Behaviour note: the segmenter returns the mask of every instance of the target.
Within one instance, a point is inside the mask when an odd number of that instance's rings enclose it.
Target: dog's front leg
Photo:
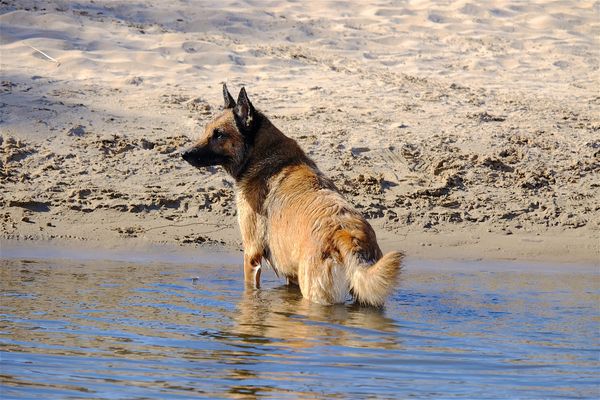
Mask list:
[[[244,253],[244,274],[246,286],[249,287],[260,288],[261,264],[262,254],[256,254]]]
[[[261,266],[261,261],[264,255],[265,222],[261,216],[255,212],[253,208],[248,201],[244,192],[239,192],[237,196],[238,219],[243,242],[244,254],[244,274],[246,286],[258,288],[260,286]]]

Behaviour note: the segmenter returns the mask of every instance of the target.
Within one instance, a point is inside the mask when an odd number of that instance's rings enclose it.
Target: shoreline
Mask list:
[[[409,232],[402,238],[384,231],[378,231],[378,241],[383,252],[394,250],[402,250],[410,263],[431,263],[437,265],[449,264],[492,263],[500,265],[536,265],[541,268],[555,266],[588,267],[600,270],[600,245],[593,240],[584,240],[587,232],[563,232],[552,236],[528,233],[519,233],[508,235],[488,232],[480,234],[474,232],[416,233]],[[185,244],[141,236],[108,240],[98,240],[84,234],[78,238],[52,238],[37,236],[0,237],[0,259],[13,258],[46,258],[50,254],[51,258],[86,259],[105,259],[117,261],[142,262],[193,263],[195,258],[202,258],[202,263],[211,262],[241,262],[243,255],[241,244],[234,242],[238,230],[229,229],[221,231],[221,236],[227,240],[215,240],[207,244]]]

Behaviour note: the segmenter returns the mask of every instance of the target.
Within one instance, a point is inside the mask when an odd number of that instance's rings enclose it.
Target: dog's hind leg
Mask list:
[[[325,259],[311,259],[300,263],[298,270],[298,282],[302,293],[304,297],[313,302],[325,305],[344,303],[349,292],[349,287],[350,283],[345,270],[345,267],[331,258]]]

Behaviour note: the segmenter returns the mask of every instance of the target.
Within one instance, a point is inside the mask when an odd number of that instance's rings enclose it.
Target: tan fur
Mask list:
[[[309,159],[296,142],[283,134],[260,112],[255,116],[260,122],[251,144],[244,146],[244,136],[236,126],[234,111],[228,109],[206,127],[205,134],[195,146],[212,146],[209,150],[230,157],[223,166],[236,180],[238,217],[244,248],[244,269],[246,281],[259,286],[261,259],[265,258],[278,274],[299,285],[303,296],[314,302],[324,304],[343,303],[350,292],[359,303],[381,306],[394,287],[400,268],[402,253],[392,252],[382,257],[373,229],[360,213],[340,195],[334,184],[319,171],[313,161]],[[227,132],[227,140],[217,141],[210,139],[216,129]]]

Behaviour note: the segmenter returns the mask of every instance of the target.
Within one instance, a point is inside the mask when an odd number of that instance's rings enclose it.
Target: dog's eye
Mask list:
[[[223,131],[216,129],[213,134],[213,138],[216,140],[221,140],[225,138],[226,136],[226,135]]]

